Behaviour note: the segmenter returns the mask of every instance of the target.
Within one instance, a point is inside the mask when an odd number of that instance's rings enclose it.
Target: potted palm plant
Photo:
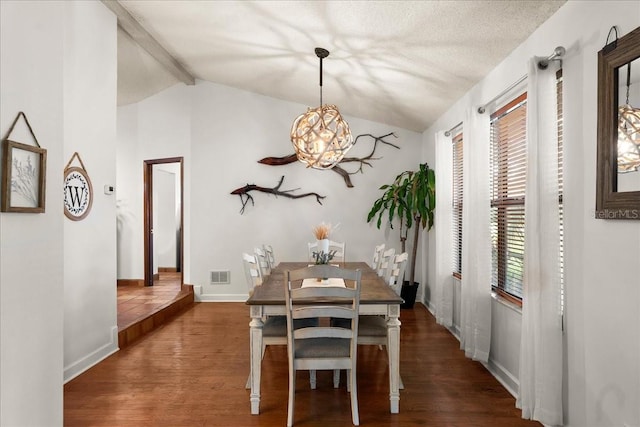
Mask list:
[[[405,244],[408,231],[413,227],[413,244],[409,267],[409,280],[404,282],[402,289],[402,296],[405,301],[404,307],[408,308],[413,307],[419,283],[415,283],[415,272],[420,229],[430,230],[433,225],[435,208],[435,172],[425,163],[420,165],[418,171],[405,171],[396,176],[391,184],[381,186],[380,190],[384,191],[383,195],[375,201],[368,215],[367,219],[368,223],[377,216],[376,227],[380,229],[383,219],[387,217],[387,222],[392,229],[394,220],[400,220],[400,237],[402,252],[405,252]]]

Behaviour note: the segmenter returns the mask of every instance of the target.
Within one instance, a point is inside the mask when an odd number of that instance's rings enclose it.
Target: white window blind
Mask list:
[[[526,178],[526,92],[491,115],[490,136],[491,140],[490,147],[491,227],[492,249],[492,286],[496,292],[521,301],[522,293],[524,251],[525,188]]]
[[[526,169],[526,94],[522,94],[504,107],[494,113],[491,117],[491,140],[490,167],[491,189],[492,279],[494,291],[521,301],[522,295],[524,244],[524,212]],[[561,282],[561,307],[564,307],[564,256],[563,189],[563,133],[562,70],[557,73],[557,87],[558,103],[557,107],[559,208],[560,220],[560,238],[559,271]]]
[[[562,312],[564,309],[564,226],[563,203],[563,117],[563,104],[562,100],[563,96],[563,86],[562,69],[559,69],[556,75],[557,81],[557,99],[558,105],[557,109],[558,121],[557,129],[558,133],[558,175],[559,197],[559,214],[560,236],[559,272],[560,276],[560,284],[561,288],[560,295],[561,300],[560,305]]]
[[[452,194],[452,209],[453,255],[452,257],[453,263],[452,267],[454,276],[460,278],[462,271],[462,221],[463,199],[463,138],[462,131],[452,138],[453,149]]]

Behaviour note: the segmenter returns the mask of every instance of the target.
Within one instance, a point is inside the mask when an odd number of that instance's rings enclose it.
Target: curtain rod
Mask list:
[[[459,128],[463,125],[463,122],[460,122],[448,130],[444,132],[444,135],[448,137],[451,136],[453,131]]]
[[[547,57],[538,61],[538,69],[545,70],[548,66],[550,61],[561,61],[566,51],[565,47],[559,46],[555,48],[553,53]],[[527,75],[526,74],[519,79],[496,96],[482,106],[478,107],[477,111],[480,115],[486,112],[486,107],[488,106],[504,95],[509,92],[527,79]]]

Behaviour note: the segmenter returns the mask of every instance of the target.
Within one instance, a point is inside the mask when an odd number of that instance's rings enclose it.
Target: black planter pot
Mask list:
[[[402,309],[408,309],[413,308],[416,299],[417,291],[419,286],[419,282],[415,282],[411,286],[408,281],[404,281],[401,290],[401,297],[405,302],[399,306]]]

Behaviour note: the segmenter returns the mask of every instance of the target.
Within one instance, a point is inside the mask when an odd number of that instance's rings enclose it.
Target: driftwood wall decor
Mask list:
[[[371,134],[362,134],[355,137],[354,146],[361,137],[366,137],[371,138],[373,145],[371,151],[368,155],[361,157],[346,157],[341,160],[338,165],[335,166],[330,170],[337,173],[344,179],[345,183],[349,188],[353,187],[350,176],[355,174],[364,172],[363,167],[366,165],[373,168],[371,161],[380,159],[380,157],[374,157],[376,149],[379,143],[387,145],[399,149],[398,146],[387,141],[384,139],[392,136],[398,138],[393,132],[380,136],[375,136]],[[282,157],[266,157],[258,161],[258,163],[274,166],[278,166],[285,165],[296,162],[298,160],[295,153],[290,155]],[[354,163],[358,164],[358,168],[350,173],[341,166],[348,163]]]
[[[380,159],[382,157],[374,157],[378,144],[384,144],[400,150],[400,147],[384,139],[392,136],[396,138],[398,137],[393,132],[383,135],[377,136],[370,134],[362,134],[355,137],[354,146],[361,137],[369,138],[373,144],[369,154],[361,157],[346,157],[341,160],[338,165],[334,166],[331,170],[339,174],[343,179],[347,187],[352,188],[353,184],[350,177],[357,173],[364,173],[364,166],[373,167],[371,161]],[[254,199],[250,192],[254,191],[261,192],[294,199],[312,196],[316,197],[317,202],[322,206],[322,200],[327,196],[322,196],[314,192],[299,194],[291,194],[300,188],[288,190],[279,190],[284,180],[284,174],[277,185],[272,188],[264,187],[253,184],[248,184],[234,190],[229,194],[240,196],[242,207],[239,213],[243,214],[248,203],[250,202],[254,205]],[[266,157],[258,161],[258,163],[273,166],[280,166],[294,163],[298,161],[296,153],[282,157]],[[359,166],[354,170],[348,171],[341,166],[348,164],[356,164]]]
[[[263,187],[252,184],[248,184],[242,187],[233,190],[230,194],[239,196],[242,203],[242,207],[239,213],[243,214],[247,204],[250,200],[253,206],[254,204],[254,199],[250,192],[255,191],[262,192],[279,196],[295,199],[312,196],[316,197],[317,202],[322,206],[322,200],[327,196],[322,196],[314,192],[299,194],[290,194],[293,192],[299,190],[299,188],[288,190],[279,190],[284,180],[284,176],[282,176],[276,186],[272,188]]]

